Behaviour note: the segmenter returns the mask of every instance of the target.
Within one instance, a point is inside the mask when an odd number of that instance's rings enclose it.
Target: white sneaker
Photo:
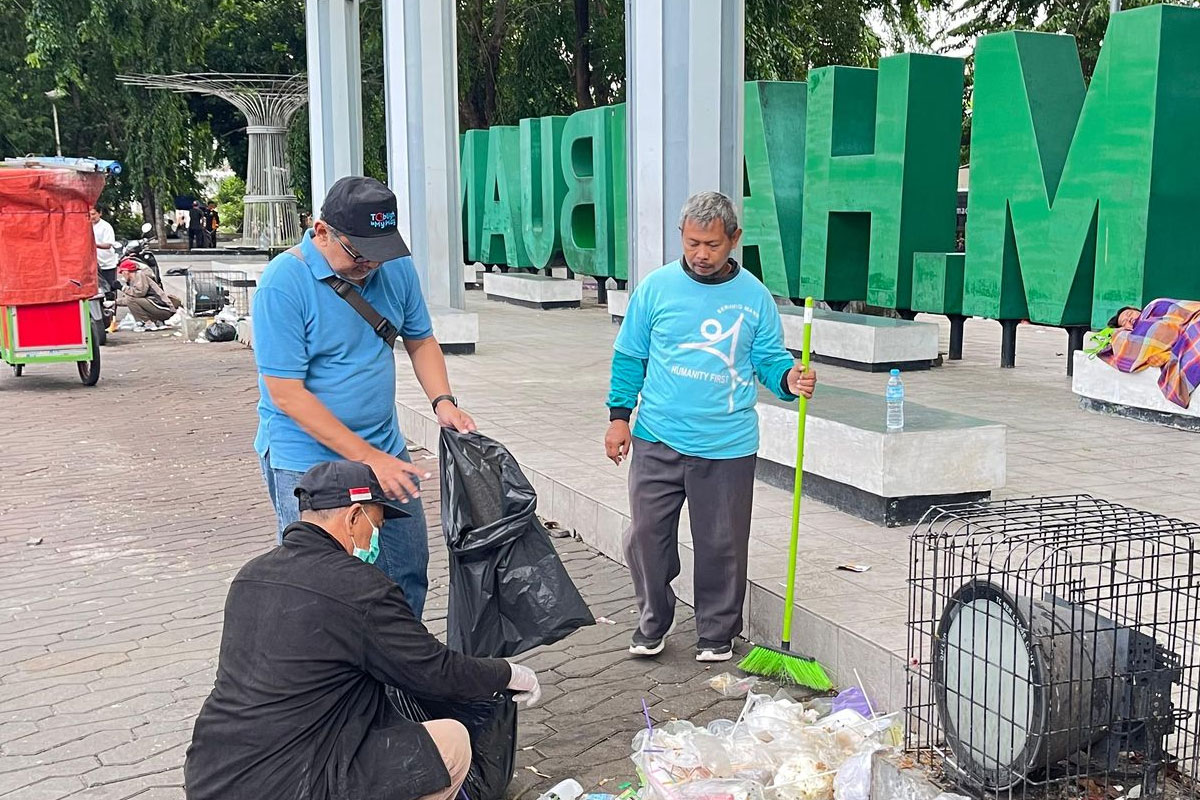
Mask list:
[[[655,641],[641,635],[639,630],[634,632],[629,649],[629,653],[636,656],[649,657],[656,656],[664,651],[666,638],[675,631],[675,622],[673,621],[667,632],[660,638]]]
[[[695,659],[699,662],[724,662],[732,659],[733,655],[732,642],[722,643],[701,642],[697,645]]]

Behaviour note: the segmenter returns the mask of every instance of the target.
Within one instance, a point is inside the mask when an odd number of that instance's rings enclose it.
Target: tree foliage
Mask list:
[[[119,83],[117,76],[124,73],[179,71],[199,62],[203,53],[205,20],[213,13],[213,0],[0,0],[0,11],[11,25],[24,28],[24,42],[15,48],[23,63],[15,65],[18,102],[0,113],[31,117],[33,125],[18,124],[8,138],[17,151],[54,152],[53,134],[47,140],[45,120],[49,102],[37,93],[48,88],[62,89],[67,95],[60,103],[61,136],[64,154],[119,158],[126,168],[108,187],[106,197],[113,200],[137,198],[160,228],[162,200],[195,189],[195,171],[212,162],[211,138],[206,125],[196,123],[182,98],[166,92],[151,93]]]
[[[949,31],[951,43],[958,48],[971,44],[977,36],[1000,31],[1019,29],[1073,35],[1076,39],[1085,78],[1089,80],[1094,70],[1110,17],[1109,3],[1105,0],[960,0],[954,8],[954,18],[960,22]],[[1161,4],[1160,0],[1122,0],[1121,6],[1123,10]],[[1172,0],[1178,4],[1196,6],[1196,0]]]

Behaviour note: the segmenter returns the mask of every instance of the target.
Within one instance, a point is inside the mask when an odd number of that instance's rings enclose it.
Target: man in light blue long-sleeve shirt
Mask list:
[[[725,661],[732,657],[732,640],[741,632],[758,431],[755,377],[785,401],[811,395],[817,379],[814,372],[801,373],[784,345],[781,320],[773,297],[760,281],[729,257],[742,235],[733,205],[725,195],[706,191],[687,200],[680,219],[684,257],[655,271],[636,287],[615,345],[608,403],[611,423],[605,441],[607,456],[618,464],[632,452],[629,485],[632,522],[623,542],[642,615],[629,652],[648,657],[661,653],[674,621],[675,596],[669,584],[679,574],[678,525],[683,501],[688,500],[695,553],[696,658],[700,661]],[[629,423],[635,406],[639,410],[632,432]]]

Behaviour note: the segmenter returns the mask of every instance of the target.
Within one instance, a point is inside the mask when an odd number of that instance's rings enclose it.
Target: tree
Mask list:
[[[965,20],[948,32],[953,46],[963,47],[971,44],[977,36],[1006,30],[1029,29],[1050,33],[1069,34],[1076,38],[1085,80],[1089,80],[1094,70],[1110,16],[1109,3],[1104,0],[960,0],[953,13],[955,18]],[[1160,4],[1159,0],[1122,0],[1122,8],[1127,9]],[[1195,6],[1197,0],[1174,0],[1180,4]]]
[[[23,64],[17,71],[21,85],[58,87],[68,92],[60,113],[64,153],[121,159],[126,169],[107,186],[106,197],[110,202],[137,198],[143,205],[145,218],[156,225],[160,238],[166,236],[161,209],[165,199],[195,190],[194,165],[206,165],[212,154],[207,127],[195,125],[183,100],[175,95],[127,87],[116,78],[122,73],[182,70],[198,63],[203,52],[205,22],[213,11],[213,0],[125,0],[119,3],[82,0],[6,0],[8,18],[24,24]],[[33,98],[29,90],[20,90],[24,96]]]

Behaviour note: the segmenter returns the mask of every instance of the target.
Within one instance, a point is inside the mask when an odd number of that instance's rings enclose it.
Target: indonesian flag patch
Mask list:
[[[368,502],[372,500],[372,494],[370,489],[366,487],[362,487],[358,488],[353,488],[349,490],[349,494],[351,502]]]

